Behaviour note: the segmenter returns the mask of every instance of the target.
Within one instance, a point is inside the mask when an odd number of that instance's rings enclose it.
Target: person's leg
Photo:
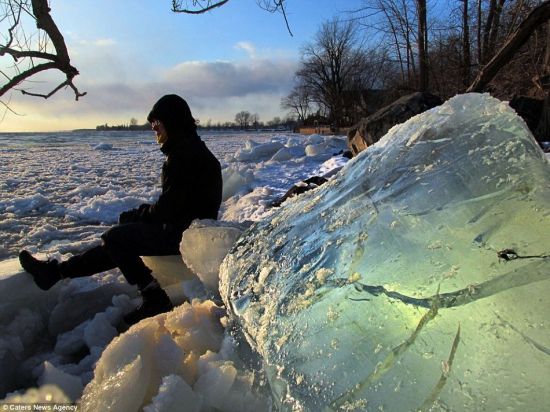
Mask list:
[[[115,268],[116,266],[102,244],[88,250],[81,254],[73,256],[66,261],[60,263],[54,259],[46,261],[42,261],[33,257],[29,252],[25,251],[20,252],[19,257],[20,262],[25,271],[32,275],[35,282],[41,289],[46,290],[50,289],[54,285],[63,278],[72,278],[88,276]]]
[[[179,246],[182,232],[163,224],[133,223],[115,226],[102,235],[103,243],[103,247],[113,263],[119,268],[129,283],[138,286],[141,290],[154,280],[151,274],[151,270],[144,264],[140,256],[157,256],[179,254]]]
[[[179,244],[182,232],[166,225],[139,223],[132,223],[113,227],[102,235],[105,249],[112,260],[119,268],[129,283],[137,285],[143,298],[143,303],[135,310],[124,317],[125,322],[130,325],[136,323],[145,318],[169,311],[174,308],[168,296],[151,274],[151,270],[143,262],[139,256],[168,255],[179,253]]]
[[[59,266],[61,277],[66,278],[73,278],[89,276],[116,268],[116,265],[107,252],[104,243],[88,250],[81,254],[73,256],[66,261],[60,263]]]
[[[90,275],[118,267],[128,282],[133,285],[137,285],[143,295],[143,303],[137,310],[125,316],[125,321],[129,324],[133,324],[144,318],[171,310],[173,306],[165,292],[151,274],[151,270],[143,263],[140,256],[146,256],[179,254],[179,243],[181,239],[182,231],[168,225],[137,223],[126,224],[114,226],[102,235],[103,244],[95,247],[79,255],[75,255],[65,262],[59,263],[55,260],[45,262],[34,258],[28,251],[22,251],[19,255],[20,263],[26,271],[32,275],[37,285],[44,290],[48,290],[62,278],[72,278]]]

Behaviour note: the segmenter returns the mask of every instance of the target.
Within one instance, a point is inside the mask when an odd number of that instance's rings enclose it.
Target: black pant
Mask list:
[[[95,247],[60,264],[61,276],[71,278],[89,276],[118,267],[128,282],[133,285],[137,285],[141,289],[155,279],[151,276],[151,271],[143,262],[139,256],[158,256],[179,254],[179,246],[183,230],[168,224],[129,223],[114,226],[102,235],[103,244]]]

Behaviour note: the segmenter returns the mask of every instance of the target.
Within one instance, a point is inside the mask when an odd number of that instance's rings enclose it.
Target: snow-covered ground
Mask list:
[[[343,166],[347,159],[337,154],[346,149],[345,137],[302,136],[291,134],[205,134],[203,139],[223,164],[224,190],[220,221],[231,222],[228,228],[212,226],[218,243],[212,245],[201,230],[188,233],[189,248],[185,256],[187,264],[201,277],[207,288],[191,273],[162,279],[175,303],[183,303],[183,296],[199,299],[180,305],[174,312],[141,322],[119,337],[121,316],[136,303],[136,290],[126,284],[117,270],[86,278],[64,281],[47,292],[37,289],[28,275],[22,273],[16,258],[18,251],[24,248],[41,255],[65,258],[97,242],[100,234],[117,221],[120,212],[154,200],[159,194],[159,172],[163,157],[150,133],[95,132],[37,134],[0,134],[0,290],[2,297],[0,319],[0,398],[7,396],[5,402],[78,401],[88,410],[137,410],[142,407],[149,411],[172,410],[175,403],[185,400],[185,410],[269,410],[268,400],[259,392],[264,384],[262,374],[252,366],[242,364],[231,339],[225,332],[224,308],[208,298],[215,298],[216,265],[203,265],[206,254],[219,264],[229,246],[243,228],[271,214],[270,203],[280,197],[294,184],[310,176],[327,174]],[[116,379],[128,391],[103,392]],[[131,356],[132,366],[119,369]]]

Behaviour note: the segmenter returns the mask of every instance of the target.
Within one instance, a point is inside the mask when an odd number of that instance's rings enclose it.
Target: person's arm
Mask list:
[[[118,223],[121,224],[133,223],[138,222],[142,219],[141,217],[141,213],[151,205],[148,204],[142,204],[136,209],[137,208],[132,209],[122,212],[119,216]]]
[[[165,171],[162,192],[156,202],[150,205],[142,205],[139,211],[140,220],[145,222],[156,223],[173,223],[185,221],[189,215],[188,204],[193,195],[192,190],[192,181],[193,177],[190,172],[186,167],[185,162],[168,162]]]

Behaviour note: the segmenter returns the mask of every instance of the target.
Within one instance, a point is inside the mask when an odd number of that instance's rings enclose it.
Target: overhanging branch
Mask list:
[[[290,36],[293,36],[288,20],[285,7],[285,0],[257,0],[257,4],[263,9],[271,13],[280,12],[283,16],[286,26]]]
[[[9,8],[5,13],[4,17],[9,19],[11,23],[5,45],[0,46],[0,56],[10,55],[15,62],[15,74],[2,73],[7,80],[0,88],[0,97],[12,89],[16,89],[22,82],[39,73],[48,70],[57,70],[65,75],[65,80],[47,94],[31,92],[24,89],[19,89],[23,94],[48,98],[64,87],[69,87],[73,90],[76,100],[87,93],[81,93],[74,84],[72,79],[79,74],[77,69],[71,65],[70,59],[66,44],[62,35],[50,14],[50,9],[48,5],[48,0],[28,0],[26,1],[9,1]],[[39,31],[39,43],[33,47],[29,38],[25,36],[24,31],[17,35],[17,26],[22,24],[21,13],[29,13],[34,20]],[[55,53],[46,52],[46,44],[49,40],[53,46]],[[27,8],[29,3],[32,7],[32,15]],[[26,61],[28,66],[24,69],[20,68]],[[34,60],[39,60],[43,62],[37,64]],[[44,40],[40,33],[44,33]]]
[[[57,66],[55,62],[50,62],[37,65],[29,69],[24,71],[18,75],[13,77],[5,84],[0,88],[0,96],[4,95],[8,91],[14,88],[19,84],[25,80],[43,71],[53,69],[57,69]]]
[[[224,0],[213,2],[209,0],[204,1],[202,0],[192,0],[192,7],[195,7],[195,9],[188,7],[188,2],[186,1],[184,6],[182,6],[182,2],[177,0],[172,0],[172,10],[174,13],[197,14],[202,14],[222,6],[230,0]]]
[[[67,79],[67,80],[62,83],[55,88],[47,94],[34,93],[26,91],[27,90],[21,90],[22,94],[37,97],[42,97],[46,99],[50,97],[62,88],[69,87],[72,89],[75,94],[75,100],[76,100],[80,99],[78,98],[84,96],[88,93],[86,92],[82,92],[84,93],[79,92],[75,85],[73,84],[72,80]]]
[[[515,31],[499,51],[487,64],[479,73],[474,81],[467,90],[467,92],[481,92],[485,87],[494,77],[502,67],[508,63],[519,48],[524,45],[535,30],[550,19],[550,1],[547,0],[532,10],[527,17],[523,20]]]

